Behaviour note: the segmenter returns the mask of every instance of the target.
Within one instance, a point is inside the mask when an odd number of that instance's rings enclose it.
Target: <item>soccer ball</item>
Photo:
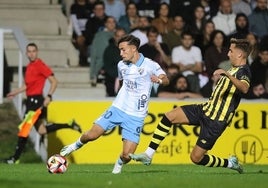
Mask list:
[[[55,154],[51,156],[47,161],[47,166],[46,164],[49,173],[58,174],[66,172],[68,165],[67,159],[64,157],[58,154]]]

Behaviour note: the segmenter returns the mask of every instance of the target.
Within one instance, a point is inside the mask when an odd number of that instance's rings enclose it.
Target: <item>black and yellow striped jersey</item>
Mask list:
[[[221,76],[211,96],[207,102],[203,104],[203,110],[206,116],[213,120],[222,121],[224,121],[228,123],[231,121],[236,109],[238,106],[240,102],[241,98],[241,92],[238,90],[227,76]],[[231,75],[238,79],[247,83],[248,84],[250,84],[251,74],[250,69],[248,64],[238,67],[233,67],[229,70],[228,71]]]

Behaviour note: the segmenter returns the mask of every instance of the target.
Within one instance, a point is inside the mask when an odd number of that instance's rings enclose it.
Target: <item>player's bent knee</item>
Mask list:
[[[173,110],[171,111],[170,111],[166,113],[165,112],[165,116],[169,119],[170,122],[174,122],[176,119],[176,112],[177,111]]]
[[[199,165],[199,161],[200,163],[201,159],[195,155],[191,154],[190,157],[191,161],[195,164]]]

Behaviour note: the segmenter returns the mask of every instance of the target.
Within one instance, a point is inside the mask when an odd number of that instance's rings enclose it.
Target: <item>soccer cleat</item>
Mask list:
[[[20,161],[17,159],[17,161],[14,157],[10,157],[10,158],[4,160],[5,163],[10,164],[19,164]]]
[[[228,160],[232,165],[231,169],[238,171],[240,174],[243,173],[243,169],[241,165],[240,165],[236,156],[230,156]]]
[[[60,152],[61,157],[62,156],[67,156],[69,155],[74,151],[76,150],[80,147],[76,147],[76,143],[74,143],[69,145],[68,145],[62,148]]]
[[[145,165],[150,165],[152,160],[151,158],[144,153],[140,153],[142,154],[129,154],[129,157],[133,160],[138,161],[144,164]]]
[[[112,173],[115,174],[117,174],[121,173],[121,172],[123,165],[118,164],[117,160],[116,162],[113,169]]]
[[[72,129],[76,130],[80,133],[82,133],[82,132],[81,128],[79,124],[78,125],[74,119],[71,123],[71,125]]]

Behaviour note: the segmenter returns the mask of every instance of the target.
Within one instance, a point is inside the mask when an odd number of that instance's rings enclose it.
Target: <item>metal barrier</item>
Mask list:
[[[21,28],[17,27],[6,27],[0,26],[0,105],[1,103],[2,105],[4,96],[3,97],[4,74],[5,74],[3,70],[4,68],[4,34],[7,33],[13,33],[14,36],[19,48],[18,67],[18,87],[21,87],[23,83],[23,63],[26,58],[24,55],[26,51],[25,47],[28,43],[28,41],[23,32]],[[16,97],[15,97],[13,101],[20,117],[21,118],[23,117],[22,100],[22,94],[20,94]]]

